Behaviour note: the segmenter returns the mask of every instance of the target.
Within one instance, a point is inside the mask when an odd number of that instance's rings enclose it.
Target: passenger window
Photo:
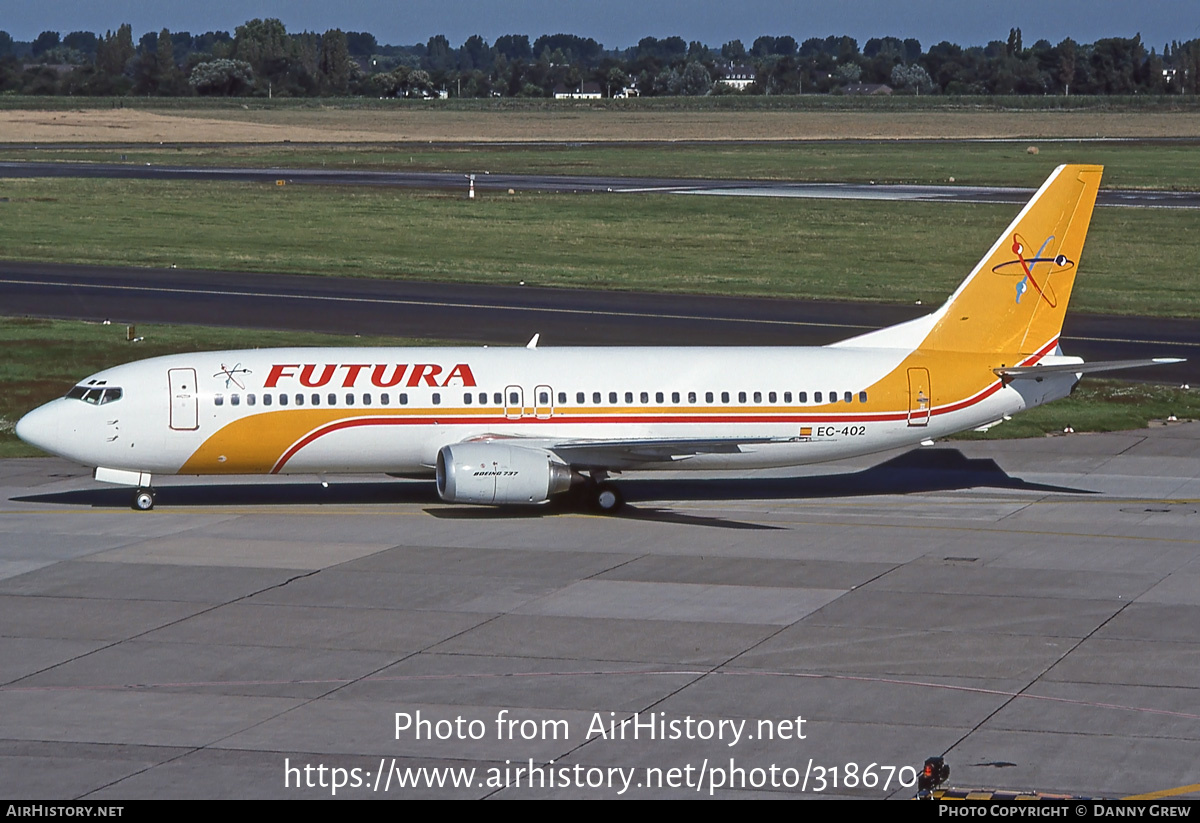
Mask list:
[[[288,396],[285,394],[281,394],[279,398],[279,406],[288,406]]]
[[[644,404],[649,402],[649,392],[640,392],[640,402]]]
[[[503,398],[502,393],[498,392],[493,394],[493,404],[498,406],[503,405]]]
[[[843,402],[849,403],[853,402],[853,393],[848,391],[844,393]]]
[[[313,393],[311,397],[311,404],[309,405],[316,406],[320,406],[320,395],[317,393]]]
[[[363,405],[371,405],[372,401],[372,397],[370,393],[364,393],[362,403],[363,401]]]
[[[214,406],[224,406],[224,397],[221,393],[214,396]],[[84,397],[86,402],[90,399],[86,396]],[[99,397],[99,392],[97,391],[95,396]],[[93,392],[89,392],[90,395]],[[88,401],[91,402],[96,402],[94,401]]]
[[[721,403],[728,403],[730,400],[730,393],[724,390],[721,394]]]
[[[560,392],[558,395],[558,404],[565,404],[567,401],[567,394],[564,392]]]
[[[478,395],[478,399],[479,405],[487,405],[487,392],[480,392]]]
[[[381,404],[385,406],[390,405],[390,397],[389,393],[381,393],[380,400]]]
[[[435,405],[440,405],[441,401],[440,393],[433,393],[432,398],[432,403]]]
[[[791,404],[792,400],[792,396],[791,392],[784,392],[783,397],[783,402]]]
[[[705,402],[710,404],[714,402],[714,393],[710,391],[705,393]]]
[[[797,399],[799,403],[808,403],[807,392],[800,391],[797,395]]]
[[[822,392],[814,392],[814,403],[822,403]]]
[[[468,392],[469,393],[464,393],[464,405],[471,405],[473,398],[472,394]]]
[[[688,403],[697,403],[697,396],[696,392],[692,391],[688,393]]]
[[[273,401],[273,396],[269,394],[263,396],[263,406],[271,406]]]
[[[632,392],[625,392],[625,404],[632,404],[634,401],[634,396]]]
[[[247,405],[252,406],[256,406],[256,395],[252,393],[247,395]]]
[[[773,404],[777,402],[777,396],[776,392],[770,392],[768,395],[768,401]]]
[[[400,405],[408,405],[408,395],[405,393],[401,393],[398,398]]]
[[[618,396],[617,392],[609,392],[609,402],[612,404],[616,404],[618,401]]]
[[[738,393],[738,402],[743,403],[747,402],[747,393],[743,391]]]
[[[859,394],[859,402],[863,403],[867,403],[867,392],[862,390]]]
[[[593,404],[597,404],[601,403],[601,392],[593,392]]]
[[[576,397],[576,404],[584,404],[586,401],[586,396],[584,392],[577,392]]]
[[[676,404],[680,402],[680,392],[672,392],[671,396],[672,400],[671,402]]]
[[[756,403],[762,403],[762,393],[756,390],[753,394],[753,401]]]
[[[304,402],[303,394],[295,394],[295,406],[302,406]]]
[[[328,405],[332,406],[336,405],[337,398],[336,394],[332,392],[328,394],[327,399]]]
[[[663,403],[665,398],[664,393],[660,391],[661,392],[656,392],[655,397],[655,403]]]
[[[510,392],[509,397],[509,404],[515,406],[520,403],[520,395],[516,392]]]
[[[550,401],[550,397],[548,392],[543,391],[538,393],[538,403],[543,406],[548,405]]]
[[[346,405],[350,406],[354,405],[355,401],[355,395],[352,393],[347,393],[345,396]]]
[[[240,406],[240,395],[236,394],[232,394],[230,398],[231,406]]]

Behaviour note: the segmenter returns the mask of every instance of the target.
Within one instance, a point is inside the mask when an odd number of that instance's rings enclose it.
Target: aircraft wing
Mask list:
[[[565,463],[575,466],[614,469],[634,468],[641,464],[679,461],[698,455],[740,453],[742,446],[789,442],[787,438],[715,438],[596,440],[583,439],[562,441],[537,438],[495,438],[488,436],[478,440],[502,440],[515,446],[543,449],[552,453]]]
[[[602,466],[607,468],[630,467],[643,463],[653,463],[683,460],[696,455],[715,454],[735,454],[741,452],[741,446],[787,441],[781,439],[765,438],[720,438],[716,439],[661,439],[606,441],[587,440],[560,442],[546,447],[569,464],[581,466]]]

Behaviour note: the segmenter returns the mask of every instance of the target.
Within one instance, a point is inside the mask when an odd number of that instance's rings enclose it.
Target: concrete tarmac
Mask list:
[[[1134,432],[1006,442],[950,443],[898,455],[750,476],[633,475],[622,481],[630,505],[620,517],[602,517],[552,508],[509,511],[442,504],[429,484],[372,477],[335,478],[327,490],[312,480],[159,478],[158,508],[145,514],[128,509],[130,490],[93,483],[87,471],[52,458],[0,461],[0,797],[50,799],[309,797],[336,797],[911,797],[914,771],[928,755],[946,754],[953,784],[1112,797],[1181,788],[1195,799],[1200,746],[1200,425],[1180,424]]]

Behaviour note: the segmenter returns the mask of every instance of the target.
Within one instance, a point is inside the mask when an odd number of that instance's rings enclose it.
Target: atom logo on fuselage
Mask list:
[[[212,376],[218,378],[222,376],[226,377],[226,389],[230,388],[231,384],[236,385],[238,389],[244,390],[245,385],[235,376],[239,374],[250,374],[251,370],[247,368],[243,368],[239,362],[235,366],[231,368],[222,363],[219,372]]]
[[[1016,285],[1016,303],[1020,305],[1022,296],[1032,287],[1042,299],[1052,308],[1057,307],[1057,298],[1050,280],[1052,275],[1071,270],[1076,264],[1061,253],[1047,258],[1043,256],[1048,245],[1055,239],[1053,235],[1047,237],[1035,254],[1031,257],[1025,256],[1030,247],[1019,234],[1014,234],[1011,249],[1016,259],[993,266],[993,273],[1022,278]]]

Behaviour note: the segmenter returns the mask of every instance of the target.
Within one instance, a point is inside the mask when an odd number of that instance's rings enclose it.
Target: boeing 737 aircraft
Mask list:
[[[945,304],[930,315],[823,347],[719,348],[538,348],[536,336],[526,348],[294,348],[196,353],[154,358],[101,371],[21,419],[15,431],[26,443],[95,468],[95,480],[135,486],[134,509],[153,508],[152,475],[384,473],[435,477],[438,493],[445,501],[484,504],[540,504],[576,485],[603,512],[620,508],[623,499],[609,475],[641,469],[748,469],[802,465],[887,450],[998,422],[1007,416],[1066,396],[1084,373],[1176,361],[1168,359],[1093,363],[1062,355],[1058,342],[1101,178],[1101,166],[1058,167]]]

